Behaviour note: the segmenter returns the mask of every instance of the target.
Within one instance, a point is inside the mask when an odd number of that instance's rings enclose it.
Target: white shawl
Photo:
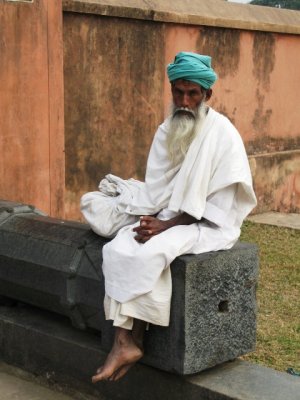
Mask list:
[[[181,166],[171,167],[167,152],[166,139],[170,120],[168,119],[160,126],[155,136],[148,159],[145,186],[136,193],[126,210],[127,213],[136,215],[153,214],[165,208],[177,212],[185,212],[199,220],[202,218],[205,209],[207,198],[218,191],[233,184],[238,184],[236,200],[238,217],[240,224],[256,204],[256,198],[252,186],[252,180],[248,160],[242,140],[237,130],[226,117],[210,108],[200,131],[192,143]]]

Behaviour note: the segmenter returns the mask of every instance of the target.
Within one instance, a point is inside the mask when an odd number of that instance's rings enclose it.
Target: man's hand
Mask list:
[[[170,222],[172,220],[159,220],[158,218],[150,216],[142,216],[140,219],[140,226],[137,227],[132,230],[138,234],[135,236],[135,240],[136,240],[140,243],[144,243],[149,240],[153,236],[158,234],[173,226]]]
[[[185,213],[183,213],[171,219],[167,220],[159,220],[158,218],[151,216],[142,216],[140,219],[140,226],[134,228],[133,231],[137,233],[135,240],[140,243],[145,243],[154,236],[174,226],[179,225],[188,225],[199,221],[193,217]]]

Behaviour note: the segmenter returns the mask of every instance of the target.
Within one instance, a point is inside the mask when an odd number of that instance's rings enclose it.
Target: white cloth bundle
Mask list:
[[[99,191],[89,192],[82,196],[80,205],[82,214],[94,232],[106,238],[112,238],[117,233],[119,229],[127,225],[134,223],[138,220],[137,216],[126,213],[126,207],[131,203],[133,195],[144,186],[144,183],[133,179],[125,180],[111,174],[109,174],[98,184]]]

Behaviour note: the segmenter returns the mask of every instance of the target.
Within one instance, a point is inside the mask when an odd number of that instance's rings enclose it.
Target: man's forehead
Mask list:
[[[172,82],[172,84],[173,87],[179,87],[177,88],[184,87],[186,89],[202,89],[201,86],[194,82],[189,81],[184,79],[179,79]]]

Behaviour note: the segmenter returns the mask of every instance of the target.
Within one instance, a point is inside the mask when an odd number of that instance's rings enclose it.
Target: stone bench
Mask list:
[[[145,337],[145,355],[142,362],[163,370],[184,375],[195,373],[232,359],[254,350],[256,335],[256,285],[258,277],[258,253],[256,245],[245,243],[238,243],[231,250],[207,253],[199,255],[187,255],[177,258],[171,265],[173,285],[170,326],[166,328],[151,326]],[[101,248],[108,241],[93,233],[86,224],[49,218],[33,207],[6,201],[0,201],[0,296],[26,303],[66,316],[72,321],[72,325],[97,335],[102,349],[108,351],[112,343],[113,331],[111,322],[105,321],[102,304],[104,293],[104,282],[101,267],[102,261]]]

